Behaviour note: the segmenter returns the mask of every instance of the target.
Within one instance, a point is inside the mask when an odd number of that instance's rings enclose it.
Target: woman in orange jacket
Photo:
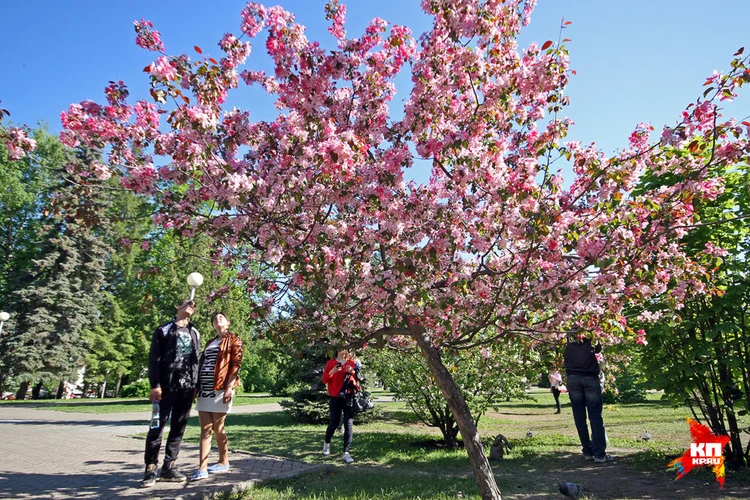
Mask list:
[[[323,455],[329,455],[331,439],[341,420],[343,411],[344,433],[344,445],[342,459],[348,464],[354,461],[349,452],[352,440],[352,433],[354,408],[353,399],[355,393],[359,388],[355,363],[351,358],[351,353],[345,349],[336,352],[335,358],[328,361],[322,375],[322,382],[326,384],[329,397],[330,420],[326,431],[323,449]]]
[[[201,431],[199,468],[190,479],[194,481],[208,478],[209,473],[222,472],[229,469],[228,452],[228,441],[224,425],[226,417],[231,409],[235,386],[239,385],[238,376],[243,354],[243,344],[240,337],[229,332],[230,321],[224,313],[219,312],[213,315],[212,324],[218,335],[208,342],[199,362],[199,377],[196,409],[199,413]],[[213,430],[219,450],[219,462],[208,467],[208,462]]]

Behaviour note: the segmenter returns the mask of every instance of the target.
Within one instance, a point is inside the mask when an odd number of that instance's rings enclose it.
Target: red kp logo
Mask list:
[[[676,479],[680,479],[695,467],[710,465],[721,488],[723,488],[725,476],[723,449],[729,441],[729,436],[718,436],[712,433],[710,429],[696,421],[689,418],[687,419],[689,426],[691,435],[693,439],[689,449],[680,457],[669,463],[668,467],[677,469],[678,474]]]

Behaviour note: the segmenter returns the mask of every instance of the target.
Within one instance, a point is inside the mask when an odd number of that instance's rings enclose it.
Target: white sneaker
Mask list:
[[[324,443],[322,453],[325,457],[326,456],[330,455],[330,443]]]
[[[354,460],[350,455],[348,452],[344,452],[342,456],[342,459],[348,464],[349,464],[354,462]]]

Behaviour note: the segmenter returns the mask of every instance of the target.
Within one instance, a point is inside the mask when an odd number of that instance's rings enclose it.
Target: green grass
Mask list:
[[[36,409],[68,412],[100,414],[113,413],[138,412],[146,412],[150,411],[150,404],[147,398],[123,398],[121,399],[87,399],[65,400],[39,400],[5,401],[0,402],[4,406],[19,406]]]
[[[248,492],[224,495],[228,500],[249,498],[263,500],[296,499],[316,500],[329,499],[431,499],[480,498],[465,451],[461,449],[428,449],[413,446],[412,443],[441,437],[439,431],[425,426],[417,421],[403,403],[379,403],[383,417],[375,423],[355,426],[352,454],[357,462],[347,467],[340,461],[341,435],[334,435],[331,458],[320,454],[325,426],[297,424],[283,412],[256,414],[230,414],[227,423],[231,448],[291,458],[317,464],[332,464],[330,468],[291,478],[269,482]],[[678,498],[704,497],[722,498],[710,471],[699,470],[674,483],[674,473],[666,469],[668,462],[685,450],[690,441],[686,419],[690,414],[686,408],[674,409],[653,393],[646,403],[630,405],[605,405],[603,415],[609,438],[608,451],[618,457],[616,465],[595,467],[580,458],[580,448],[569,405],[563,405],[563,414],[555,416],[552,398],[548,391],[533,391],[533,399],[501,403],[480,420],[479,428],[488,449],[493,436],[499,432],[511,439],[514,451],[500,464],[492,464],[496,479],[505,498],[561,498],[555,487],[556,480],[568,480],[590,485],[610,481],[619,484],[638,484],[644,477],[666,488],[687,489],[688,493]],[[727,471],[726,491],[739,484],[750,486],[750,473]],[[198,442],[197,422],[191,421],[186,436],[187,441]],[[647,429],[653,437],[647,444],[637,438]],[[532,439],[524,437],[530,428],[536,433]],[[671,497],[670,491],[665,491],[656,497]],[[631,497],[621,495],[616,498],[639,498],[641,493]]]
[[[128,398],[112,399],[105,399],[46,400],[0,401],[0,404],[7,406],[21,406],[29,408],[67,412],[99,414],[137,412],[150,412],[150,404],[147,398]],[[234,406],[256,405],[272,403],[278,403],[282,398],[275,397],[264,394],[242,394],[236,396]]]

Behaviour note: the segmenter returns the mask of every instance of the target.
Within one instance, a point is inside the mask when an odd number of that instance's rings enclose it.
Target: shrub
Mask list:
[[[329,420],[329,397],[326,387],[322,382],[322,371],[330,357],[325,347],[311,346],[304,349],[293,365],[295,370],[288,373],[287,386],[293,388],[288,394],[291,400],[282,400],[280,404],[297,422],[305,423],[326,424]],[[377,408],[361,413],[356,413],[354,419],[355,423],[363,423],[376,420],[380,414]],[[365,385],[363,381],[363,390]]]
[[[519,348],[514,349],[509,343],[498,343],[483,348],[484,356],[473,356],[463,350],[441,350],[442,359],[462,393],[476,424],[484,413],[503,399],[524,396],[525,374],[526,369],[520,361],[525,353]],[[425,425],[439,428],[447,445],[456,446],[459,430],[457,422],[440,389],[435,382],[424,358],[416,348],[412,347],[396,351],[387,349],[366,351],[383,385],[393,391],[397,399],[405,401],[409,407]]]
[[[624,368],[618,375],[614,383],[608,383],[605,387],[605,391],[603,394],[604,403],[610,404],[617,403],[637,403],[646,401],[646,392],[645,385],[641,375],[628,368]]]
[[[136,397],[140,398],[149,396],[151,389],[149,381],[146,379],[141,379],[122,388],[121,393],[122,397]]]

